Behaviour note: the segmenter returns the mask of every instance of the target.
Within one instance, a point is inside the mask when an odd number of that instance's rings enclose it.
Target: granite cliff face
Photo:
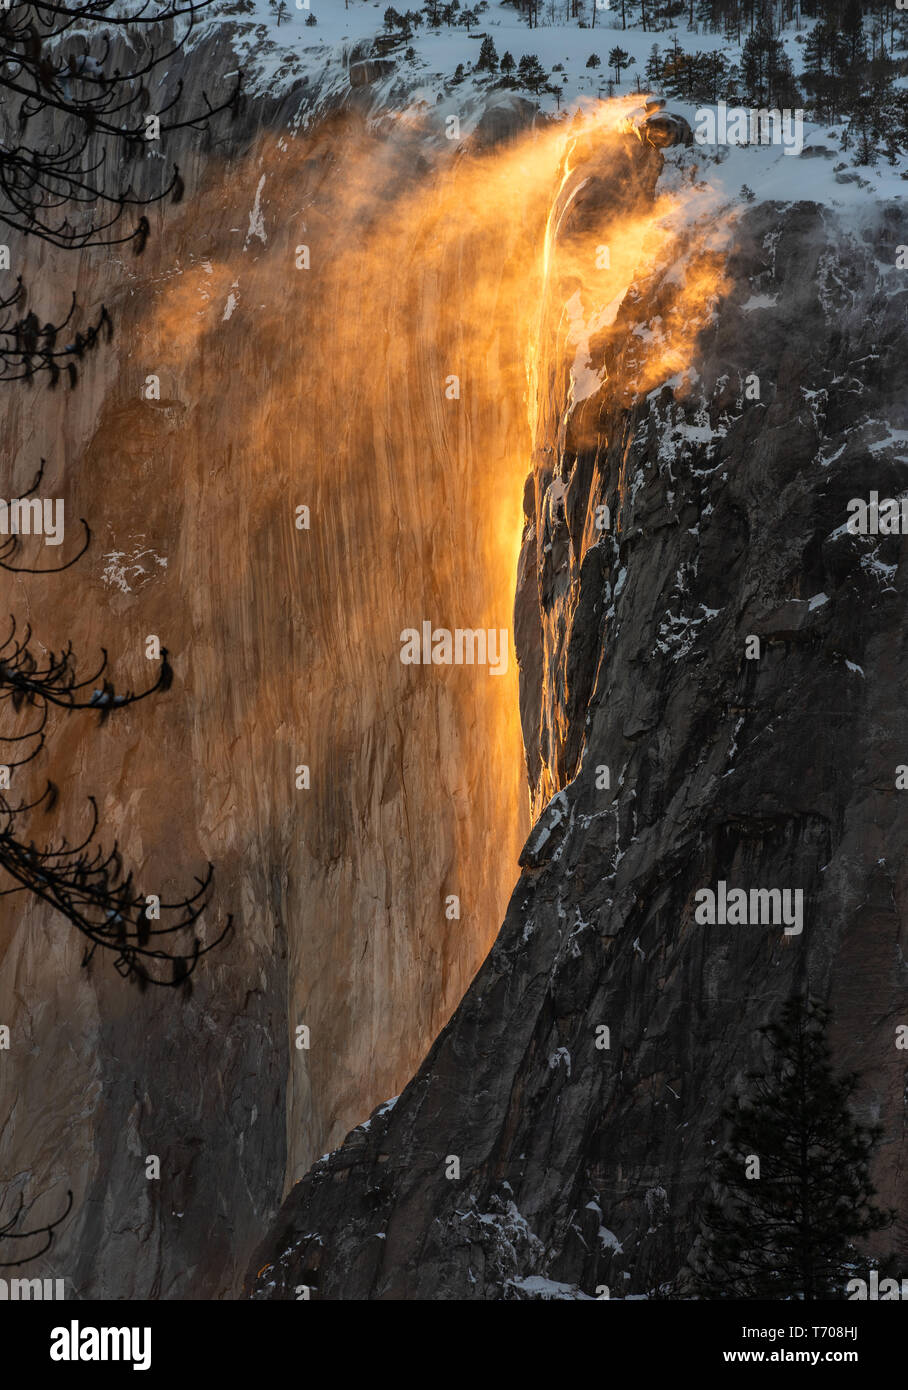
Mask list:
[[[156,633],[172,654],[174,689],[98,725],[90,714],[55,721],[31,783],[17,773],[16,793],[51,775],[61,791],[57,811],[28,825],[37,842],[85,828],[88,795],[97,796],[104,845],[116,837],[141,889],[179,898],[210,859],[216,866],[207,940],[232,911],[235,931],[196,971],[192,996],[130,989],[101,954],[81,970],[83,941],[69,923],[28,900],[4,899],[0,921],[0,1019],[12,1036],[0,1059],[0,1178],[8,1200],[39,1198],[34,1217],[54,1217],[72,1188],[74,1211],[30,1274],[67,1278],[67,1298],[225,1298],[237,1293],[250,1252],[290,1184],[382,1097],[402,1089],[495,940],[528,824],[517,712],[517,673],[411,668],[400,663],[400,629],[423,622],[508,627],[526,443],[511,442],[512,393],[481,389],[457,342],[431,340],[441,291],[460,272],[443,264],[446,243],[417,260],[402,239],[414,230],[384,215],[406,191],[421,134],[394,143],[366,130],[362,112],[331,109],[304,134],[301,96],[259,101],[203,141],[191,131],[167,148],[188,184],[185,208],[155,211],[145,254],[89,252],[74,260],[30,247],[15,249],[38,314],[52,314],[74,286],[87,319],[106,302],[116,325],[114,344],[86,359],[77,391],[7,391],[2,496],[15,497],[47,457],[42,495],[64,497],[69,527],[85,515],[95,538],[88,556],[62,577],[2,576],[5,603],[49,650],[71,641],[87,675],[106,646],[116,688],[144,688],[157,674],[145,657],[145,637]],[[364,276],[371,224],[374,256],[389,254],[373,291]],[[464,405],[446,404],[445,376],[464,376]],[[201,60],[224,72],[232,65],[216,49]],[[160,1180],[146,1177],[148,1156],[160,1158]],[[311,249],[311,270],[297,266],[302,243]],[[474,559],[455,558],[468,534]]]
[[[521,102],[496,106],[459,150],[446,147],[435,121],[393,122],[374,110],[366,73],[350,71],[350,92],[255,99],[232,128],[170,147],[191,194],[184,212],[155,213],[144,259],[21,248],[21,269],[48,315],[73,283],[87,318],[106,302],[118,332],[72,394],[9,393],[2,495],[13,498],[46,456],[45,492],[89,520],[96,540],[86,560],[62,578],[3,577],[8,605],[49,649],[71,639],[87,670],[104,645],[119,685],[146,685],[145,636],[157,632],[172,652],[174,690],[98,727],[78,716],[56,722],[36,776],[52,775],[62,794],[57,814],[29,827],[36,839],[78,830],[89,793],[140,882],[180,894],[210,858],[217,867],[210,923],[234,912],[235,934],[198,969],[191,1000],[132,993],[101,958],[83,971],[78,933],[36,905],[5,899],[0,910],[0,1020],[12,1033],[0,1060],[0,1179],[52,1215],[72,1187],[74,1212],[33,1275],[66,1276],[68,1297],[235,1297],[297,1298],[567,1298],[646,1291],[675,1278],[690,1250],[723,1100],[754,1059],[758,1027],[805,981],[835,1006],[837,1058],[864,1073],[863,1109],[886,1124],[876,1175],[884,1200],[903,1203],[904,1074],[892,1037],[905,1012],[903,818],[895,785],[904,677],[902,537],[856,538],[843,530],[849,498],[903,491],[905,293],[894,267],[898,212],[877,206],[845,225],[812,203],[692,216],[661,235],[654,200],[662,156],[631,132],[572,142],[563,160]],[[427,620],[443,628],[513,628],[521,673],[400,663],[400,631]],[[692,894],[718,882],[805,890],[805,931],[697,926]],[[604,242],[613,262],[598,281],[589,251]],[[160,1181],[145,1178],[148,1154],[161,1157]],[[206,61],[228,71],[216,38]],[[531,279],[545,246],[545,284]]]
[[[454,1016],[401,1096],[379,1108],[295,1187],[248,1268],[253,1299],[566,1299],[674,1290],[694,1246],[723,1104],[760,1057],[759,1029],[793,990],[807,987],[833,1006],[836,1064],[862,1072],[861,1113],[885,1126],[874,1175],[883,1201],[905,1211],[905,1074],[894,1031],[905,1016],[906,819],[895,773],[904,758],[905,537],[850,535],[848,500],[905,493],[906,287],[895,267],[900,211],[876,204],[845,222],[816,204],[759,204],[732,220],[718,259],[701,229],[640,269],[615,318],[589,344],[602,383],[584,397],[567,367],[564,308],[574,287],[552,271],[537,380],[540,402],[516,601],[522,724],[537,818],[521,855],[522,870],[497,942]],[[724,880],[730,886],[803,889],[806,918],[800,935],[776,926],[698,925],[693,895]],[[702,314],[681,371],[664,367],[663,342],[679,306],[679,288],[709,262],[716,311]],[[615,161],[579,190],[575,217],[615,215]],[[886,1245],[905,1255],[908,1238],[903,1216]]]

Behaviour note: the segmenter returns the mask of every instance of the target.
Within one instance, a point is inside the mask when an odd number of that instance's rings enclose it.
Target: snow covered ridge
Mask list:
[[[213,22],[231,24],[244,31],[243,47],[249,60],[279,69],[282,56],[264,61],[269,47],[319,67],[369,40],[391,54],[401,74],[424,72],[450,78],[461,65],[466,73],[506,75],[505,54],[516,64],[535,55],[552,81],[537,92],[546,109],[557,109],[555,87],[568,102],[578,95],[620,94],[665,82],[664,96],[717,100],[751,83],[754,46],[765,42],[738,21],[711,29],[707,13],[722,6],[700,3],[673,16],[667,26],[664,7],[648,1],[644,12],[639,0],[613,0],[611,11],[592,10],[592,0],[540,0],[536,25],[530,29],[515,0],[478,0],[471,6],[458,0],[428,0],[412,9],[377,0],[273,0],[217,0],[207,14]],[[816,98],[814,74],[826,60],[817,24],[798,15],[780,27],[788,12],[776,4],[776,22],[765,34],[774,67],[781,65]],[[867,14],[862,35],[849,38],[859,67],[862,53],[899,71],[908,64],[898,57],[908,49],[908,17],[889,7],[881,39],[878,16]],[[499,62],[490,68],[478,59],[486,39],[496,48]],[[775,91],[770,101],[760,100],[757,105],[779,105]],[[908,80],[902,75],[893,78],[896,87]]]
[[[717,144],[699,143],[696,138],[698,109],[689,104],[672,100],[671,109],[688,121],[696,134],[693,148],[669,152],[660,186],[668,189],[685,182],[695,187],[710,188],[727,207],[762,202],[789,204],[807,202],[845,213],[852,219],[873,221],[873,208],[880,202],[902,203],[908,196],[908,157],[902,156],[894,165],[856,168],[840,157],[841,141],[847,130],[846,124],[827,125],[805,120],[803,124],[803,147],[794,158],[782,143]],[[758,300],[747,307],[752,311],[770,306]]]
[[[294,129],[311,125],[326,110],[352,100],[378,114],[431,111],[441,120],[456,114],[461,135],[469,135],[488,106],[514,96],[531,101],[546,118],[570,118],[584,103],[635,94],[661,97],[691,126],[698,148],[722,168],[717,179],[731,198],[817,201],[832,206],[904,197],[908,170],[908,62],[908,15],[892,11],[881,39],[875,17],[865,15],[863,47],[878,62],[882,43],[893,71],[887,92],[895,104],[875,113],[863,133],[840,112],[820,121],[809,116],[819,100],[812,72],[817,22],[796,19],[768,37],[791,76],[793,101],[748,103],[741,98],[748,83],[747,27],[714,33],[707,24],[707,5],[699,3],[674,17],[669,28],[648,2],[644,29],[640,0],[613,0],[610,10],[593,11],[592,0],[580,0],[573,21],[566,17],[575,6],[562,0],[539,0],[538,27],[530,28],[516,4],[498,0],[437,0],[408,8],[371,0],[213,0],[193,27],[187,46],[190,65],[202,55],[226,77],[235,57],[249,98],[280,100],[292,93],[300,102],[287,123]],[[774,167],[779,152],[787,156],[788,169]],[[715,168],[699,174],[716,182]]]
[[[783,74],[773,91],[760,90],[756,107],[811,106],[835,111],[839,95],[848,95],[850,74],[858,72],[863,83],[872,59],[877,93],[882,78],[888,97],[908,96],[908,17],[892,2],[880,14],[867,5],[861,30],[847,34],[828,33],[821,18],[814,21],[776,0],[764,36],[756,24],[741,21],[742,7],[715,0],[669,5],[650,0],[612,0],[609,7],[591,0],[537,0],[533,28],[528,23],[530,6],[518,0],[425,0],[410,7],[381,0],[212,0],[193,24],[190,45],[195,49],[215,31],[228,38],[247,77],[248,93],[279,97],[300,86],[320,96],[349,93],[353,71],[370,58],[377,66],[359,74],[387,106],[404,98],[433,105],[453,84],[468,101],[480,89],[502,82],[532,95],[544,112],[556,112],[584,97],[602,97],[654,90],[670,99],[696,100],[703,105],[758,96],[760,62]],[[805,101],[779,100],[786,87],[795,95],[799,85]],[[864,121],[858,137],[872,144],[876,134]]]
[[[492,0],[471,26],[448,22],[434,29],[426,18],[430,5],[406,12],[375,0],[308,0],[252,0],[218,0],[191,38],[191,47],[228,40],[250,96],[277,99],[292,93],[300,102],[288,122],[292,129],[310,126],[325,110],[352,101],[378,118],[394,113],[431,115],[443,140],[446,122],[456,115],[459,138],[469,137],[488,107],[515,99],[530,101],[546,119],[570,119],[576,110],[611,95],[665,98],[673,118],[682,118],[694,133],[695,148],[683,164],[690,182],[705,181],[722,193],[723,203],[812,201],[833,208],[859,208],[870,200],[900,200],[906,195],[908,156],[893,145],[885,159],[862,150],[846,117],[815,121],[802,103],[753,107],[727,99],[717,88],[715,101],[681,95],[687,77],[670,75],[687,54],[697,83],[708,81],[700,69],[710,56],[737,72],[747,35],[731,39],[698,26],[644,31],[639,23],[639,5],[627,5],[629,29],[620,31],[620,5],[597,17],[596,28],[549,22],[550,5],[540,5],[541,27],[530,29],[514,6]],[[783,28],[779,40],[796,78],[803,72],[810,28]],[[384,21],[387,9],[401,16],[423,14],[422,23],[411,23],[407,39]],[[610,66],[614,47],[625,56]]]

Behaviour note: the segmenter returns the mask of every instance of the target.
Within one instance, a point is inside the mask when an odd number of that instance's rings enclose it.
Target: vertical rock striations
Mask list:
[[[217,866],[208,931],[234,913],[235,931],[196,971],[193,995],[132,991],[101,956],[80,970],[83,941],[67,922],[30,902],[4,898],[0,929],[0,1018],[13,1040],[0,1065],[0,1180],[56,1212],[72,1187],[74,1211],[31,1274],[66,1277],[68,1298],[220,1297],[236,1293],[251,1249],[290,1184],[382,1097],[400,1090],[455,1007],[496,935],[526,828],[514,656],[507,673],[403,666],[399,632],[412,624],[508,628],[519,529],[512,509],[527,451],[512,391],[497,390],[498,327],[474,341],[452,321],[439,338],[439,308],[463,278],[458,237],[434,237],[448,209],[428,200],[419,226],[400,215],[420,172],[421,131],[393,137],[337,112],[292,138],[294,108],[258,102],[224,143],[171,148],[189,188],[185,211],[154,212],[146,255],[94,252],[72,262],[38,252],[22,267],[42,315],[75,283],[86,316],[106,302],[117,326],[114,346],[88,360],[77,392],[9,394],[2,495],[15,497],[43,454],[49,462],[44,494],[64,497],[69,520],[85,515],[95,536],[91,553],[64,577],[3,577],[5,601],[49,649],[71,641],[86,675],[106,645],[116,687],[148,685],[145,638],[156,633],[172,654],[174,689],[98,725],[92,716],[56,721],[35,777],[52,775],[61,792],[56,813],[27,827],[38,842],[85,828],[88,795],[97,796],[104,845],[116,838],[141,890],[179,898],[210,859]],[[462,406],[445,400],[445,378],[455,372],[464,382]],[[258,122],[270,114],[285,135],[259,139]],[[160,1158],[160,1180],[146,1177],[148,1156]],[[493,295],[503,264],[481,286]]]

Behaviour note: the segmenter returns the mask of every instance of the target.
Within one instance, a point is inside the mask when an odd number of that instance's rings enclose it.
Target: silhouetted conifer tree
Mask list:
[[[722,1193],[705,1211],[703,1248],[696,1261],[694,1287],[699,1296],[713,1298],[841,1300],[855,1262],[854,1242],[888,1226],[895,1215],[874,1205],[875,1190],[869,1176],[870,1157],[882,1127],[861,1125],[850,1111],[857,1075],[835,1075],[826,1036],[828,1010],[812,1001],[796,996],[785,1005],[779,1021],[762,1030],[773,1052],[764,1071],[750,1073],[747,1093],[735,1099],[725,1114],[730,1128],[727,1146],[718,1155],[716,1174]]]

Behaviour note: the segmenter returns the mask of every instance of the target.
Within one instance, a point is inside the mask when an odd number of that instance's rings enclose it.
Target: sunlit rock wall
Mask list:
[[[507,322],[457,307],[508,282],[508,256],[474,274],[479,249],[443,202],[444,176],[418,211],[400,215],[417,180],[456,151],[419,128],[370,132],[356,115],[295,134],[300,102],[254,104],[207,140],[185,132],[167,150],[188,184],[184,208],[152,211],[149,247],[63,257],[29,244],[20,265],[41,318],[57,313],[74,285],[86,319],[106,303],[116,324],[116,340],[85,361],[78,390],[4,388],[3,497],[15,497],[47,457],[42,495],[64,497],[74,547],[77,516],[89,520],[94,544],[80,564],[59,577],[2,576],[4,603],[47,649],[71,640],[87,676],[105,646],[116,686],[140,689],[156,678],[144,641],[156,633],[172,654],[174,688],[98,725],[92,714],[56,720],[39,763],[13,781],[23,792],[49,774],[61,789],[58,810],[28,825],[36,841],[85,827],[88,795],[97,797],[104,843],[116,838],[141,890],[179,898],[211,859],[216,867],[207,939],[232,911],[234,934],[198,967],[192,996],[128,987],[101,952],[82,970],[82,939],[68,922],[17,896],[0,905],[0,1021],[11,1027],[12,1047],[0,1055],[0,1177],[50,1219],[74,1190],[74,1211],[30,1274],[66,1277],[68,1297],[228,1297],[287,1184],[409,1078],[481,963],[503,915],[528,823],[513,649],[501,676],[482,666],[403,666],[400,631],[421,626],[511,629],[526,445],[523,402],[501,383],[523,371]],[[160,1180],[146,1178],[147,1156],[160,1157]]]

